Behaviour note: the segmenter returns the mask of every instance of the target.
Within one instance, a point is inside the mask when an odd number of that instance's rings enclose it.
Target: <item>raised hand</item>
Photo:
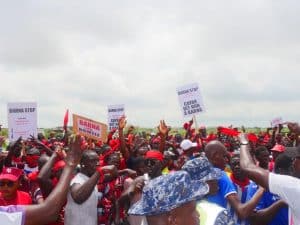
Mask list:
[[[69,150],[65,159],[66,163],[70,166],[74,167],[78,165],[76,164],[79,164],[82,156],[82,147],[81,149],[83,139],[82,136],[81,136],[77,134],[77,135],[71,138],[71,141],[69,146]]]
[[[166,135],[168,133],[169,129],[164,120],[160,120],[160,125],[158,127],[159,133],[163,134],[161,135]]]
[[[30,140],[38,146],[44,147],[45,145],[45,144],[36,138],[32,135],[30,135]]]
[[[241,133],[238,135],[238,139],[240,143],[240,144],[245,145],[249,143],[248,138],[246,133]]]
[[[126,125],[127,121],[126,122],[126,118],[127,117],[124,116],[120,117],[120,118],[118,122],[119,129],[124,129]]]

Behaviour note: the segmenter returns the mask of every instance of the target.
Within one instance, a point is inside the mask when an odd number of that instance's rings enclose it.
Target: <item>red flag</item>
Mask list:
[[[238,136],[240,132],[237,131],[233,129],[224,127],[218,127],[218,130],[222,133],[226,135],[233,136]]]
[[[64,118],[64,127],[67,127],[69,114],[69,110],[67,108]]]

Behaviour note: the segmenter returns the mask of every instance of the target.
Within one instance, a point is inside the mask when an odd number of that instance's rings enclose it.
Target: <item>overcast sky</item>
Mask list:
[[[107,122],[107,104],[125,104],[127,117],[129,123],[145,127],[155,127],[160,119],[165,119],[170,126],[180,126],[184,121],[179,106],[176,88],[186,84],[198,82],[202,93],[206,112],[197,116],[198,123],[209,126],[224,125],[268,126],[272,118],[280,116],[285,120],[299,121],[300,73],[300,1],[281,1],[268,0],[230,1],[187,1],[167,0],[159,1],[127,0],[113,1],[91,0],[87,1],[71,0],[15,1],[0,0],[0,75],[1,79],[0,100],[0,123],[7,126],[7,102],[34,101],[38,102],[38,127],[61,127],[65,110],[103,122]]]

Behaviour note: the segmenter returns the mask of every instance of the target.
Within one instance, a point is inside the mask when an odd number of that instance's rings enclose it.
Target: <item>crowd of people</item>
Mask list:
[[[80,225],[187,225],[199,224],[204,225],[232,224],[245,225],[300,225],[300,206],[298,200],[300,196],[300,151],[299,142],[300,128],[297,123],[286,123],[289,132],[283,133],[283,124],[258,133],[247,133],[245,128],[218,127],[216,132],[208,133],[205,127],[195,128],[192,120],[183,125],[185,134],[170,134],[171,128],[162,120],[159,124],[157,133],[147,134],[136,134],[133,126],[126,127],[126,118],[121,116],[117,129],[110,130],[106,143],[73,134],[64,126],[64,137],[57,137],[53,134],[46,138],[43,134],[25,140],[21,137],[7,146],[6,150],[1,152],[0,165],[0,223],[7,225],[33,224]],[[0,137],[0,147],[6,138]]]

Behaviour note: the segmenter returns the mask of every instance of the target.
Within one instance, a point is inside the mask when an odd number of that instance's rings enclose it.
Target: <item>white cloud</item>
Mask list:
[[[1,123],[6,124],[6,103],[13,101],[37,101],[39,108],[39,127],[51,127],[60,125],[66,108],[72,112],[88,116],[96,120],[106,121],[106,107],[110,104],[125,104],[129,122],[142,126],[154,127],[162,117],[173,126],[179,126],[183,123],[176,95],[176,88],[184,84],[195,82],[199,83],[203,94],[207,112],[198,116],[199,123],[210,125],[226,124],[267,126],[272,117],[281,116],[288,120],[299,120],[296,114],[299,92],[300,33],[298,28],[300,24],[299,4],[293,1],[276,2],[272,1],[165,1],[91,1],[87,3],[77,0],[65,1],[27,1],[23,3],[12,1],[2,1],[0,12],[0,25],[2,29],[0,37],[0,72],[1,76],[0,105]]]

